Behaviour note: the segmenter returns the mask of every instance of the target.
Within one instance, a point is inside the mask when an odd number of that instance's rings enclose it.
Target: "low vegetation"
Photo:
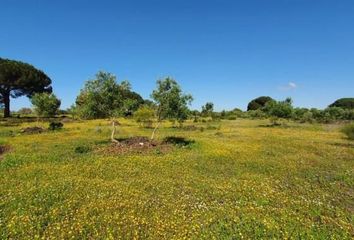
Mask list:
[[[354,140],[354,123],[347,125],[342,128],[342,132],[349,138],[347,139]]]
[[[1,127],[0,132],[12,130],[15,135],[3,137],[1,144],[12,148],[2,154],[0,162],[0,239],[51,238],[63,239],[76,238],[98,238],[117,239],[123,236],[127,238],[174,239],[189,238],[202,239],[225,238],[241,238],[352,239],[353,230],[353,192],[354,182],[353,165],[354,147],[340,131],[340,125],[301,124],[289,122],[287,128],[265,128],[260,126],[268,124],[268,120],[240,120],[222,121],[213,124],[217,128],[207,128],[208,123],[187,121],[184,128],[171,128],[170,121],[164,121],[156,137],[156,141],[165,141],[171,144],[169,148],[156,147],[147,151],[118,151],[109,140],[110,122],[106,120],[81,121],[65,123],[63,131],[50,131],[37,134],[19,134],[21,128],[37,126],[36,122],[31,123],[25,122],[17,126]],[[121,124],[119,131],[122,140],[145,135],[148,143],[151,129],[142,128],[132,120],[118,119]],[[45,129],[48,122],[40,122]],[[203,131],[189,130],[203,127]]]

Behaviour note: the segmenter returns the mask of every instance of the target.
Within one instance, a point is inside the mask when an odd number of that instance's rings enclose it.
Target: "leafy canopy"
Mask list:
[[[127,81],[123,81],[120,83],[116,83],[116,76],[107,72],[101,71],[96,74],[96,79],[88,80],[76,100],[76,111],[80,117],[88,119],[111,117],[126,114],[136,110],[144,101],[140,95],[131,91],[131,84]]]
[[[335,102],[329,105],[329,107],[338,107],[346,109],[354,109],[354,98],[342,98],[335,101]]]
[[[212,102],[208,102],[203,106],[202,107],[202,115],[207,116],[211,116],[214,110],[214,104]]]
[[[249,103],[247,109],[247,111],[260,109],[264,107],[268,102],[273,101],[275,100],[270,97],[266,96],[260,96],[262,97],[257,97],[259,98],[254,99],[250,102]]]
[[[31,102],[37,115],[39,116],[46,117],[53,117],[58,111],[61,104],[61,101],[52,93],[35,93],[31,99]]]
[[[294,110],[292,104],[292,99],[290,98],[285,99],[287,100],[281,101],[268,101],[264,108],[264,111],[270,115],[270,116],[278,118],[291,118]]]
[[[42,71],[37,69],[31,65],[23,62],[12,60],[0,58],[0,104],[5,106],[4,112],[4,116],[8,117],[10,113],[10,97],[14,98],[25,95],[29,97],[33,96],[33,94],[43,92],[52,92],[51,79]]]
[[[173,79],[169,77],[157,81],[157,85],[156,89],[152,92],[151,96],[157,106],[157,111],[156,113],[158,121],[165,119],[175,119],[181,122],[187,119],[189,111],[188,106],[192,102],[193,98],[190,94],[184,94],[181,89],[177,82]]]

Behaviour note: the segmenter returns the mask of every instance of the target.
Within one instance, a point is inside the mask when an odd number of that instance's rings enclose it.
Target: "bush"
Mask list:
[[[31,98],[31,102],[34,107],[35,111],[36,112],[38,116],[49,117],[53,117],[58,112],[61,102],[54,94],[44,93],[37,93]]]
[[[22,108],[18,110],[17,113],[21,115],[29,115],[33,113],[31,108]]]
[[[134,118],[138,124],[139,123],[142,126],[147,128],[151,128],[152,126],[155,115],[155,113],[154,109],[148,106],[142,105],[144,106],[139,107],[139,108],[134,114]]]
[[[49,125],[48,129],[52,131],[57,130],[58,130],[62,129],[63,125],[63,123],[59,122],[50,122]]]
[[[349,138],[347,139],[354,140],[354,123],[347,125],[342,128],[341,131]]]
[[[81,154],[90,152],[91,151],[91,147],[87,145],[79,145],[81,146],[77,146],[75,149],[75,153]]]

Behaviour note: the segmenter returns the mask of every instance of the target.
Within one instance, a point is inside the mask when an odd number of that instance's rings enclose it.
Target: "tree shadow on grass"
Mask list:
[[[189,146],[196,142],[194,140],[190,140],[183,137],[169,136],[163,139],[163,143],[170,144],[182,147],[183,147]]]

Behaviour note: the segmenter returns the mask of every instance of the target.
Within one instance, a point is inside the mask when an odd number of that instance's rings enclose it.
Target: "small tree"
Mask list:
[[[143,105],[139,107],[137,111],[134,112],[134,119],[135,119],[137,123],[141,124],[141,126],[146,127],[151,127],[154,119],[155,114],[155,110],[149,106]]]
[[[76,100],[76,106],[72,108],[76,114],[85,119],[105,118],[114,116],[115,115],[131,115],[144,101],[140,95],[131,91],[131,87],[129,81],[122,81],[121,83],[117,83],[116,76],[110,73],[102,71],[99,71],[96,75],[94,79],[86,81],[84,88],[80,92],[80,93]]]
[[[31,98],[31,102],[37,115],[39,116],[46,117],[51,117],[55,116],[55,115],[59,109],[61,102],[54,94],[44,93],[37,93]]]
[[[156,111],[157,124],[153,131],[151,136],[151,140],[153,140],[156,131],[160,125],[162,120],[167,119],[176,119],[180,121],[186,119],[186,114],[188,110],[188,106],[193,100],[192,96],[188,94],[184,94],[178,84],[174,79],[168,77],[157,81],[157,88],[152,92],[151,96],[157,106]]]
[[[207,102],[203,107],[202,105],[202,110],[201,112],[203,116],[205,116],[212,117],[214,109],[214,104],[211,102]]]

